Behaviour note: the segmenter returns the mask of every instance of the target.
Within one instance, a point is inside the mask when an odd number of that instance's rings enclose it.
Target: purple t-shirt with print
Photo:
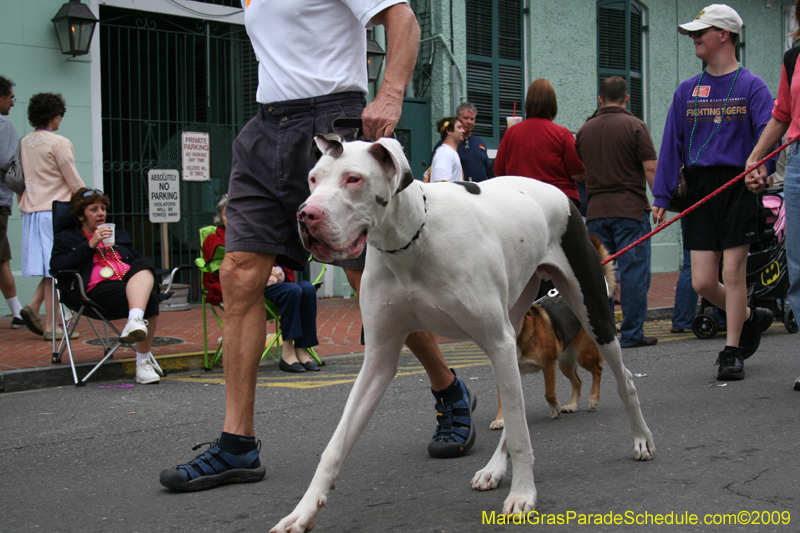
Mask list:
[[[757,142],[764,128],[771,118],[773,100],[765,81],[745,68],[741,68],[737,76],[736,71],[720,76],[713,76],[707,73],[686,80],[680,84],[674,95],[665,126],[654,184],[654,206],[667,208],[676,187],[681,167],[731,166],[744,168],[747,158]],[[767,169],[770,174],[775,171],[775,160],[767,162]],[[721,118],[727,100],[725,116]]]

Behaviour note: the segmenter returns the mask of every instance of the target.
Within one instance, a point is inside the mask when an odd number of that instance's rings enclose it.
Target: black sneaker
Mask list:
[[[718,358],[715,364],[719,365],[717,377],[717,381],[728,381],[741,380],[745,378],[743,363],[742,349],[726,346],[723,351],[719,354]]]
[[[11,329],[21,329],[26,327],[25,321],[21,319],[23,318],[14,317],[12,319],[11,325]]]
[[[160,483],[165,487],[176,492],[188,492],[212,489],[227,483],[247,483],[260,481],[265,477],[266,467],[261,465],[259,457],[260,445],[260,440],[256,449],[244,454],[236,455],[225,452],[218,447],[218,439],[204,445],[210,445],[209,449],[186,464],[179,464],[175,468],[163,470],[160,475]],[[199,448],[202,444],[197,444],[193,449]]]
[[[764,308],[752,307],[752,320],[746,320],[743,325],[738,347],[742,350],[742,355],[743,359],[747,359],[755,353],[759,346],[762,332],[769,328],[772,323],[774,316],[771,310]]]
[[[429,455],[433,458],[450,458],[462,456],[468,452],[475,442],[476,434],[472,419],[472,413],[476,407],[477,399],[474,393],[461,379],[456,376],[455,381],[461,392],[461,397],[457,402],[447,401],[438,394],[434,393],[436,399],[437,419],[438,424],[434,435],[428,446]]]

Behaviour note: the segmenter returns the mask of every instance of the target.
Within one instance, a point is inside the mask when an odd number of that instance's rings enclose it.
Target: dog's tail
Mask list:
[[[603,265],[604,274],[608,288],[608,296],[613,297],[616,287],[616,266],[614,261],[611,261]],[[605,261],[610,255],[609,251],[605,247],[597,236],[593,235],[590,235],[590,239],[596,250],[601,261]]]

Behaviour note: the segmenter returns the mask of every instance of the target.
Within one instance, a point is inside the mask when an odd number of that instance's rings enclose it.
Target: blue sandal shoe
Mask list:
[[[461,399],[455,402],[445,400],[440,394],[433,392],[436,399],[437,419],[438,425],[431,441],[428,445],[428,453],[433,458],[449,458],[458,457],[466,454],[473,445],[476,437],[475,429],[472,422],[472,413],[475,409],[477,404],[477,398],[473,391],[456,375],[455,380],[461,390]]]
[[[249,483],[263,480],[266,472],[266,467],[261,465],[259,457],[260,445],[259,441],[256,449],[244,454],[236,455],[230,454],[220,449],[217,444],[218,439],[210,443],[198,444],[191,449],[195,450],[204,445],[210,445],[210,448],[186,464],[179,464],[175,468],[163,470],[160,475],[160,483],[165,487],[176,492],[188,492],[212,489],[224,484],[233,483]]]

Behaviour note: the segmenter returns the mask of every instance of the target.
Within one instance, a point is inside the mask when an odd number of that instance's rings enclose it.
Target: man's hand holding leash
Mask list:
[[[756,145],[747,160],[745,168],[749,169],[759,161],[779,143],[788,130],[790,123],[779,121],[773,116],[765,127]],[[749,172],[745,177],[745,183],[749,190],[755,193],[763,191],[766,186],[767,170],[763,164],[757,168]]]
[[[364,140],[375,140],[392,135],[400,119],[405,91],[413,73],[418,51],[420,30],[415,15],[407,3],[393,5],[373,17],[371,24],[384,26],[386,30],[387,46],[387,57],[383,80],[377,96],[364,110],[362,114]]]
[[[760,193],[766,188],[767,178],[767,170],[764,164],[760,166],[748,173],[745,177],[745,184],[750,191],[754,193]],[[751,161],[750,159],[747,161],[746,168],[749,168],[759,160],[756,158]]]

